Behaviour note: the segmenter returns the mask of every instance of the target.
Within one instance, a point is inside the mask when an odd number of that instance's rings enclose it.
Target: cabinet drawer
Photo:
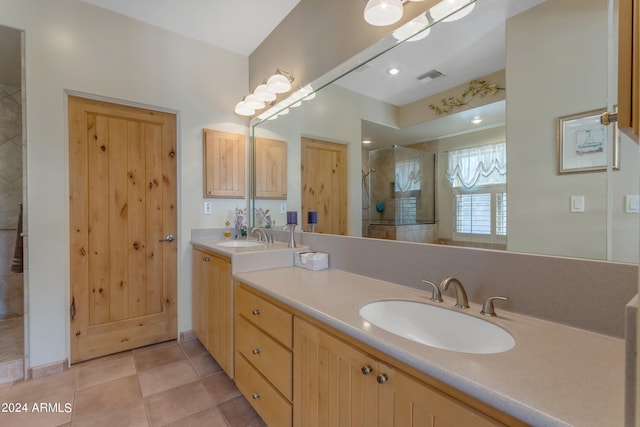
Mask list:
[[[239,352],[275,386],[287,399],[292,400],[292,355],[291,351],[281,345],[267,335],[241,316],[236,316],[236,351]]]
[[[251,364],[247,362],[243,356],[238,354],[236,362],[236,371],[235,380],[238,387],[243,394],[258,413],[266,424],[271,427],[291,427],[292,423],[292,405],[278,393],[269,382],[265,380]]]
[[[236,313],[241,315],[250,322],[270,335],[285,346],[291,349],[292,343],[292,323],[293,315],[243,288],[237,286],[236,291]]]

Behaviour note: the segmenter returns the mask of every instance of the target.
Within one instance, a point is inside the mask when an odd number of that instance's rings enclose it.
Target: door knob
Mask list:
[[[603,125],[607,126],[613,122],[617,122],[618,118],[618,116],[617,112],[605,112],[600,115],[600,123]]]
[[[161,242],[171,242],[175,240],[174,236],[170,234],[168,235],[167,235],[165,239],[158,240]]]

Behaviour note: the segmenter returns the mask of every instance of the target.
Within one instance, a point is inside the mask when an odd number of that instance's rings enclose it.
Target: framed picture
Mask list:
[[[559,174],[581,172],[602,171],[607,169],[607,146],[613,150],[613,169],[619,169],[619,152],[617,128],[612,131],[609,126],[605,126],[600,123],[600,116],[607,109],[600,109],[558,118],[558,140]]]

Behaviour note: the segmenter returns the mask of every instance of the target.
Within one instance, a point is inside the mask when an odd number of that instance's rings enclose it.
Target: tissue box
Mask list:
[[[300,267],[314,271],[328,268],[328,253],[315,252],[303,251],[301,252],[296,252],[294,255],[294,266]]]

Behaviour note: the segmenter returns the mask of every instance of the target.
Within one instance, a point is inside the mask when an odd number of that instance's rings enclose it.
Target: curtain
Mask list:
[[[412,190],[420,190],[420,184],[422,176],[420,158],[416,157],[399,161],[396,163],[395,172],[395,190],[401,192],[406,192]]]
[[[506,182],[506,142],[499,143],[450,151],[448,155],[448,169],[446,174],[453,187],[460,187],[471,188],[477,185],[500,183]]]

